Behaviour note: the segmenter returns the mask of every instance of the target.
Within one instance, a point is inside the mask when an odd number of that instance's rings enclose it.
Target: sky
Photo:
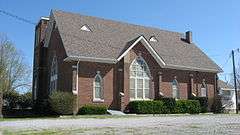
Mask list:
[[[50,10],[53,9],[57,9],[92,16],[131,23],[141,25],[154,27],[167,30],[180,32],[183,33],[189,30],[193,32],[193,42],[197,44],[199,48],[200,48],[221,67],[223,68],[224,73],[220,74],[220,79],[225,79],[225,75],[228,79],[228,74],[232,72],[231,60],[229,56],[232,49],[240,48],[240,7],[239,9],[240,1],[238,0],[197,0],[199,1],[191,0],[152,0],[60,0],[41,0],[37,1],[33,0],[0,0],[0,9],[11,13],[36,23],[38,22],[41,16],[49,16]],[[6,34],[11,41],[16,45],[18,49],[22,50],[28,63],[32,66],[34,39],[34,30],[35,26],[15,19],[0,13],[0,33]],[[240,53],[236,54],[237,64],[240,58]]]

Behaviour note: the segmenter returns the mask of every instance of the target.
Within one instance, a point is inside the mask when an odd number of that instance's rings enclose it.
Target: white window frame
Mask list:
[[[129,93],[131,92],[131,88],[130,83],[131,79],[134,79],[134,97],[133,99],[130,95],[130,101],[139,100],[151,100],[150,98],[151,84],[150,86],[151,82],[151,75],[149,67],[145,60],[140,56],[137,57],[137,58],[133,60],[131,64],[129,70],[130,68],[129,72],[130,76],[129,74],[130,78],[129,83]],[[138,60],[141,60],[146,66],[146,74],[148,75],[147,77],[143,75],[144,76],[137,76],[137,75],[137,71],[135,76],[133,76],[131,75],[132,69],[133,64]],[[138,92],[137,89],[138,91],[137,84],[137,80],[139,80],[139,79],[143,80],[143,85],[142,83],[143,87],[142,88],[143,92],[143,96],[142,97],[144,98],[138,98],[137,93]],[[148,80],[149,86],[148,91],[149,89],[149,98],[146,98],[145,91],[146,87],[145,89],[145,84],[146,80]]]
[[[78,72],[77,74],[78,70],[77,72],[77,66],[73,65],[72,68],[72,90],[73,94],[76,94],[77,96],[77,87],[78,87],[77,85],[78,81],[77,83],[78,79],[77,80],[78,76]]]
[[[91,29],[87,26],[89,25],[83,25],[81,28],[82,32],[83,31],[91,32]]]
[[[171,84],[172,88],[172,97],[176,99],[180,99],[180,94],[179,85],[177,79],[174,79],[172,82],[172,86]],[[176,97],[174,97],[173,92],[174,92],[173,89],[173,85],[176,85]]]
[[[204,80],[203,80],[200,90],[200,96],[203,97],[208,97],[208,95],[207,90],[208,92],[207,86]],[[205,89],[205,95],[203,95],[203,89]]]
[[[97,71],[97,73],[95,77],[94,76],[93,85],[93,102],[104,102],[104,94],[103,83],[103,79],[100,74],[100,71]],[[99,94],[101,94],[100,98],[96,98],[95,95],[96,89],[95,88],[96,78],[99,77],[100,79],[100,89],[101,87],[100,91],[101,93]]]
[[[54,56],[52,62],[51,68],[50,79],[50,94],[55,90],[57,90],[57,86],[58,72],[58,64],[56,56]],[[54,83],[54,87],[53,89],[53,85]],[[54,70],[54,74],[53,72]]]
[[[155,36],[151,36],[149,40],[151,42],[158,42],[157,38]]]

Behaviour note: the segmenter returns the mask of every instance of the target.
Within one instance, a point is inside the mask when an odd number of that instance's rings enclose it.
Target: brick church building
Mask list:
[[[34,62],[33,73],[33,96],[34,100],[43,100],[48,98],[49,94],[54,91],[67,91],[72,93],[78,95],[79,107],[85,104],[102,104],[106,105],[111,109],[123,110],[130,101],[137,100],[149,100],[157,98],[161,96],[166,97],[173,97],[177,99],[187,99],[193,96],[197,96],[208,97],[210,107],[217,90],[217,73],[222,72],[221,68],[196,46],[192,40],[192,33],[189,31],[185,33],[181,33],[163,30],[156,28],[147,27],[103,19],[100,18],[53,10],[48,17],[42,17],[35,29]]]

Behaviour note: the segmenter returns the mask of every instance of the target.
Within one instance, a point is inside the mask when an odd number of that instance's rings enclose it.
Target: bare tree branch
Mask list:
[[[16,90],[19,88],[26,87],[31,88],[30,78],[31,78],[31,72],[28,70],[30,69],[26,63],[24,63],[24,58],[22,53],[15,48],[14,44],[9,41],[8,38],[0,33],[0,117],[2,113],[2,102],[3,104],[2,94],[7,91],[12,90]]]

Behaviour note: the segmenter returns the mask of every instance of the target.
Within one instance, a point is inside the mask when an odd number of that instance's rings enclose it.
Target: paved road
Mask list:
[[[229,134],[240,135],[240,115],[186,115],[174,116],[170,115],[164,116],[160,115],[160,116],[131,117],[115,118],[108,118],[104,119],[90,118],[68,119],[38,119],[28,120],[10,121],[6,121],[0,122],[0,129],[22,130],[27,129],[37,130],[42,129],[87,129],[89,129],[83,132],[86,134],[94,134],[111,130],[107,133],[120,134],[181,134],[200,134],[198,135],[207,134]]]

